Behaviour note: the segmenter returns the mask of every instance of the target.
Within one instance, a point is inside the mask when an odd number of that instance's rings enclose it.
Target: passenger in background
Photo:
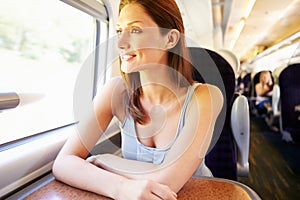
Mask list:
[[[259,82],[255,85],[256,99],[256,107],[260,115],[265,114],[266,114],[268,110],[271,106],[272,91],[273,87],[273,82],[271,73],[268,71],[261,71],[259,77]]]
[[[250,73],[245,70],[241,70],[239,73],[239,75],[237,81],[236,92],[238,92],[243,95],[247,97],[250,97],[250,93],[251,77],[251,73]]]
[[[203,161],[211,141],[215,123],[223,105],[223,96],[217,87],[207,84],[200,84],[192,80],[192,68],[188,61],[188,50],[185,43],[183,22],[180,11],[174,0],[121,0],[117,25],[118,41],[121,63],[121,76],[115,77],[98,90],[90,113],[77,124],[78,132],[74,132],[63,147],[56,159],[53,168],[53,173],[57,179],[73,186],[79,188],[116,199],[132,200],[139,199],[176,199],[176,194],[198,169],[206,169]],[[119,121],[122,139],[122,157],[110,154],[91,156],[86,160],[89,153],[114,117]]]
[[[259,82],[255,85],[256,99],[256,108],[258,112],[259,115],[264,115],[268,118],[268,114],[272,111],[272,92],[274,84],[273,81],[272,75],[270,71],[261,71],[259,75]],[[276,126],[270,125],[271,130],[278,132],[279,130]]]

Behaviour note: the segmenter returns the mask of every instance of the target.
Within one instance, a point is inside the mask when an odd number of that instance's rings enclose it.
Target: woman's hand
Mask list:
[[[116,199],[121,200],[133,199],[131,200],[140,199],[151,199],[155,200],[158,199],[169,200],[173,200],[177,197],[176,193],[171,190],[167,185],[161,184],[157,182],[152,180],[138,179],[128,178],[122,183]],[[116,171],[116,174],[119,170],[122,171],[129,171],[125,168],[131,168],[131,170],[137,169],[137,172],[143,171],[152,168],[153,164],[147,163],[143,163],[146,165],[143,165],[138,169],[135,167],[136,165],[135,161],[126,160],[110,154],[99,154],[99,155],[88,157],[87,161],[101,168],[105,169],[109,171]]]
[[[151,180],[143,180],[127,179],[126,181],[122,183],[117,197],[116,199],[121,200],[129,200],[127,199],[136,200],[141,200],[145,199],[150,200],[176,200],[177,198],[177,194],[171,190],[168,186],[161,184]]]

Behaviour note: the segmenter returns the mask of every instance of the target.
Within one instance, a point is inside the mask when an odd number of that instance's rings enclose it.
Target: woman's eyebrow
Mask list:
[[[136,20],[134,21],[130,21],[132,22],[127,23],[127,26],[129,26],[136,23],[144,23],[142,21]],[[118,23],[115,25],[120,26],[120,24]]]

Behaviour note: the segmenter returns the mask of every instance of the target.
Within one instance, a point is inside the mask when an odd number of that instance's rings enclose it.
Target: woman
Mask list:
[[[271,73],[268,71],[261,71],[259,75],[259,81],[255,86],[255,91],[257,96],[256,99],[256,106],[258,110],[259,114],[266,114],[268,108],[271,108],[271,102],[273,86],[273,82]]]
[[[277,124],[275,124],[273,116],[272,116],[270,111],[272,111],[272,101],[273,87],[274,85],[272,75],[270,71],[261,71],[259,75],[259,82],[255,85],[256,99],[256,107],[259,115],[266,115],[265,120],[270,129],[275,132],[279,132],[279,127],[278,129]]]
[[[99,90],[94,100],[96,123],[92,115],[79,122],[79,133],[74,133],[68,140],[57,157],[53,167],[53,172],[56,178],[70,185],[116,199],[176,199],[176,194],[193,174],[202,162],[210,143],[214,125],[223,103],[221,92],[214,86],[196,83],[192,79],[192,70],[187,60],[187,51],[185,47],[183,22],[178,8],[174,0],[153,1],[149,0],[121,0],[117,28],[117,32],[119,37],[118,46],[120,50],[121,68],[122,77],[116,77],[106,83],[104,87]],[[112,155],[103,155],[93,156],[85,160],[89,152],[107,127],[114,116],[120,121],[123,158]]]

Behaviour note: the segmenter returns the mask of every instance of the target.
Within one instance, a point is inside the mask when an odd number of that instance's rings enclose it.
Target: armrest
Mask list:
[[[18,106],[20,102],[20,98],[19,97],[16,93],[12,92],[8,93],[0,93],[0,110],[8,109],[17,107]]]

